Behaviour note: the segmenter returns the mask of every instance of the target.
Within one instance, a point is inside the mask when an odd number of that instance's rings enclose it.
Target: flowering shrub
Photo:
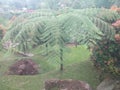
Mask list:
[[[119,19],[115,21],[111,23],[110,22],[111,26],[113,26],[115,30],[116,28],[116,33],[114,37],[114,40],[107,39],[103,39],[100,41],[98,41],[96,46],[94,46],[93,51],[92,49],[93,53],[92,59],[94,63],[94,64],[98,70],[102,71],[102,74],[106,74],[107,72],[107,76],[109,74],[111,76],[118,79],[119,78],[120,80],[120,19]],[[118,12],[120,15],[120,8],[116,7],[118,6],[113,6],[112,5],[111,10]]]
[[[118,6],[114,5],[112,6],[111,6],[110,10],[115,11],[119,13],[120,13],[120,8]]]
[[[116,78],[120,78],[120,45],[117,41],[111,40],[103,40],[97,43],[99,44],[95,46],[93,50],[93,55],[94,59],[93,60],[96,67],[104,73],[108,73]]]

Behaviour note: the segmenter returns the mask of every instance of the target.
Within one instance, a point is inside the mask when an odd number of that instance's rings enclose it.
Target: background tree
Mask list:
[[[101,8],[102,7],[106,8],[110,8],[112,5],[116,5],[119,6],[120,1],[118,0],[95,0],[95,6]]]
[[[16,8],[20,9],[25,7],[29,9],[39,9],[44,7],[45,8],[53,9],[56,10],[67,7],[76,9],[87,8],[95,7],[102,8],[100,7],[109,8],[113,5],[115,5],[119,6],[120,1],[118,0],[19,0],[21,1],[15,0],[5,0],[7,1],[0,0],[1,4],[3,5],[7,5],[11,7],[12,5],[12,8]]]

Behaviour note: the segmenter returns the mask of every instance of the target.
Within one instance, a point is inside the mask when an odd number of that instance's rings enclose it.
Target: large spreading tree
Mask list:
[[[60,70],[63,70],[63,64],[64,57],[63,59],[64,50],[66,47],[65,43],[66,44],[69,41],[74,38],[77,42],[84,44],[91,45],[98,44],[95,42],[103,38],[112,39],[114,39],[115,31],[114,27],[112,27],[110,23],[114,22],[115,21],[119,18],[119,14],[117,12],[106,9],[99,9],[95,8],[87,9],[82,9],[78,10],[70,9],[69,8],[64,10],[59,11],[47,10],[39,10],[31,13],[27,13],[20,16],[15,20],[12,26],[11,26],[3,39],[3,42],[8,41],[12,41],[12,43],[18,43],[20,44],[13,49],[21,51],[25,53],[29,52],[26,50],[32,49],[33,46],[38,46],[42,45],[45,46],[45,50],[47,50],[48,55],[52,57],[56,57],[59,58],[60,68]]]

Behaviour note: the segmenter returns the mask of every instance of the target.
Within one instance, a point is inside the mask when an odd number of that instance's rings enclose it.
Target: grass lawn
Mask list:
[[[0,90],[43,90],[44,86],[44,81],[48,79],[56,78],[63,79],[71,79],[82,80],[88,82],[94,89],[98,85],[99,81],[97,77],[98,77],[98,75],[95,70],[92,64],[89,60],[89,58],[90,54],[88,50],[86,50],[85,46],[79,46],[78,48],[72,47],[70,51],[66,53],[65,52],[64,59],[64,71],[62,72],[59,71],[59,64],[57,64],[53,62],[51,63],[47,61],[45,57],[36,54],[33,58],[40,66],[40,73],[39,75],[29,76],[23,76],[9,75],[5,75],[3,74],[14,61],[15,60],[9,59],[4,59],[6,58],[0,60]]]

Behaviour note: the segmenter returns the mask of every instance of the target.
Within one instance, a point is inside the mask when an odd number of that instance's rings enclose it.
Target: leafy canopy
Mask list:
[[[105,37],[110,38],[112,39],[115,33],[115,32],[114,28],[107,22],[112,22],[118,19],[119,18],[119,14],[113,11],[106,9],[101,9],[94,8],[90,9],[82,9],[78,10],[70,9],[65,9],[67,10],[57,12],[49,10],[42,10],[36,11],[32,13],[24,14],[18,17],[13,24],[5,36],[3,40],[4,41],[9,40],[9,39],[14,43],[20,43],[18,49],[21,50],[26,47],[26,48],[33,44],[43,44],[48,43],[52,45],[56,45],[65,46],[63,45],[66,41],[65,40],[68,36],[69,38],[70,39],[75,38],[79,42],[85,43],[89,43],[98,39],[101,39],[101,37]]]

